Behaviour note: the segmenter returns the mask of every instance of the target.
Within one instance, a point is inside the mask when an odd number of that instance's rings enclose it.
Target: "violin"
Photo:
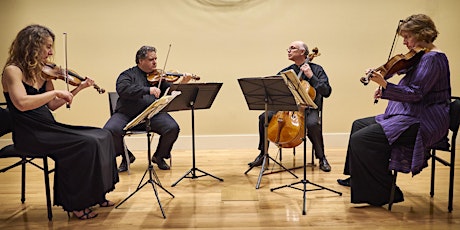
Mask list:
[[[415,47],[417,48],[411,49],[407,54],[399,54],[394,56],[387,61],[384,65],[380,66],[375,69],[371,71],[364,77],[360,78],[360,80],[365,86],[369,83],[371,76],[372,78],[372,73],[376,72],[380,72],[381,75],[384,76],[384,79],[388,79],[396,73],[401,71],[406,70],[415,65],[419,62],[421,58],[426,51],[426,48]]]
[[[54,80],[58,79],[63,80],[74,86],[79,86],[81,83],[87,79],[87,77],[82,77],[78,75],[75,71],[71,70],[67,70],[67,74],[64,74],[65,70],[59,67],[57,67],[57,65],[53,63],[47,63],[43,66],[42,70],[42,74],[43,72],[45,78]],[[106,91],[95,84],[93,84],[93,87],[100,93],[98,94],[102,94]]]
[[[284,148],[294,148],[302,143],[303,139],[305,135],[304,122],[304,111],[278,111],[272,118],[269,123],[267,132],[268,132],[267,139],[274,143],[279,147]],[[305,80],[301,79],[301,87],[305,88],[312,100],[316,99],[316,90]],[[308,54],[305,63],[311,62],[315,57],[320,56],[317,46],[312,51],[313,53]],[[299,72],[299,79],[302,73],[303,72]]]
[[[194,74],[189,75],[191,74],[180,73],[177,71],[173,71],[165,72],[161,69],[155,69],[153,72],[148,75],[147,74],[147,79],[151,85],[154,85],[158,83],[163,80],[167,81],[168,82],[175,82],[181,77],[187,76],[191,76],[191,79],[196,80],[200,80],[200,77]]]

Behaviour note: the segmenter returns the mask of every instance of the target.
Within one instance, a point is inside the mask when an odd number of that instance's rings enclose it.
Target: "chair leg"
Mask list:
[[[130,174],[130,166],[131,162],[130,161],[127,147],[126,142],[124,136],[123,138],[123,145],[125,156],[125,157],[127,164],[127,170],[129,176]]]
[[[46,155],[43,159],[43,166],[45,185],[46,194],[46,198],[48,217],[49,221],[53,220],[52,219],[52,210],[51,203],[50,188],[48,163],[47,157]]]
[[[25,185],[26,171],[26,167],[27,161],[26,157],[22,157],[21,168],[21,202],[24,203],[25,201]]]
[[[436,160],[436,151],[437,150],[433,149],[431,151],[431,175],[430,192],[430,196],[433,197],[434,195],[435,174]]]
[[[315,164],[315,160],[314,162],[315,158],[315,151],[313,147],[313,145],[312,145],[311,160],[311,164],[314,168]]]
[[[279,157],[281,163],[282,161],[282,149],[280,146],[279,151]]]
[[[296,148],[295,146],[293,149],[293,167],[296,167],[295,164]]]
[[[311,162],[306,164],[308,165],[306,166],[316,167],[315,160],[315,151],[312,145],[311,158]]]
[[[392,185],[391,189],[389,202],[388,205],[388,210],[391,211],[394,199],[394,197],[396,186],[397,175],[397,171],[393,171],[393,178]]]
[[[453,208],[453,192],[454,180],[455,162],[455,146],[453,146],[451,150],[451,154],[450,169],[449,187],[448,210],[450,212],[452,212]],[[455,143],[454,141],[453,143]]]

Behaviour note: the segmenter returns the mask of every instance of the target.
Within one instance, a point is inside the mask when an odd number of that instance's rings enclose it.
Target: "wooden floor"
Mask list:
[[[296,229],[312,227],[316,230],[325,229],[460,229],[460,208],[459,159],[457,163],[453,213],[448,213],[447,209],[448,167],[438,165],[435,196],[430,199],[429,190],[429,170],[425,169],[421,174],[414,177],[407,174],[400,174],[397,185],[404,191],[405,201],[394,205],[392,212],[388,211],[386,206],[378,207],[350,204],[350,189],[337,184],[337,178],[345,178],[342,174],[345,153],[344,149],[326,150],[333,171],[326,173],[315,167],[307,167],[307,179],[311,182],[342,193],[342,196],[329,190],[306,191],[306,215],[302,215],[304,191],[291,188],[283,188],[273,191],[269,189],[301,181],[303,177],[303,169],[294,170],[299,179],[286,172],[261,176],[260,188],[256,189],[260,168],[255,168],[246,174],[247,165],[257,154],[256,150],[196,150],[196,168],[224,180],[222,182],[210,176],[206,176],[193,179],[187,178],[180,181],[174,188],[170,186],[192,168],[192,151],[174,151],[171,171],[155,170],[163,187],[175,196],[173,197],[157,186],[160,200],[166,216],[164,220],[152,186],[148,184],[117,208],[93,208],[100,215],[94,219],[82,221],[73,217],[69,219],[61,207],[53,206],[53,222],[47,220],[43,178],[42,172],[30,166],[27,171],[26,201],[23,205],[20,201],[20,169],[16,168],[0,175],[0,229],[161,229]],[[115,191],[108,194],[108,198],[118,204],[136,189],[147,167],[147,152],[137,151],[131,174],[121,173],[119,182]],[[300,150],[294,158],[291,151],[283,151],[283,164],[287,166],[304,163]],[[17,159],[0,159],[0,169]],[[277,152],[270,149],[270,156],[275,157]],[[307,189],[319,188],[307,183]],[[200,172],[196,171],[196,175],[204,175]],[[302,184],[296,187],[302,189]]]

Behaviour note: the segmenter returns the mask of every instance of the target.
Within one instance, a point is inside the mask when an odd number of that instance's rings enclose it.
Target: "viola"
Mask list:
[[[267,132],[268,132],[267,139],[274,143],[279,147],[284,148],[293,148],[301,144],[305,135],[304,122],[304,111],[278,111],[272,118],[269,123]],[[313,101],[316,97],[316,90],[305,80],[301,79],[301,87],[304,87]],[[320,53],[318,52],[318,48],[315,47],[312,51],[313,53],[308,54],[307,58],[305,63],[311,62],[315,57],[320,56]],[[301,71],[298,76],[301,77]]]
[[[88,78],[86,77],[82,77],[78,75],[75,71],[67,69],[67,74],[65,74],[66,71],[55,64],[53,63],[47,63],[43,66],[42,70],[42,74],[43,72],[45,78],[54,80],[58,79],[63,80],[74,86],[78,86],[84,81]],[[100,93],[98,94],[102,94],[106,91],[97,85],[93,83],[93,87]]]
[[[180,77],[189,76],[194,80],[200,80],[200,77],[194,74],[179,73],[178,71],[173,71],[165,72],[161,69],[155,69],[154,71],[147,76],[147,79],[151,85],[155,85],[161,81],[164,80],[168,82],[176,82]]]
[[[387,61],[384,65],[380,66],[375,69],[371,71],[364,77],[360,78],[360,80],[365,86],[369,83],[371,76],[372,78],[372,73],[376,72],[380,72],[381,75],[384,76],[384,79],[387,79],[394,75],[394,74],[404,70],[406,70],[415,65],[419,62],[421,58],[426,51],[426,48],[415,47],[417,48],[411,49],[407,54],[399,54],[394,56]]]

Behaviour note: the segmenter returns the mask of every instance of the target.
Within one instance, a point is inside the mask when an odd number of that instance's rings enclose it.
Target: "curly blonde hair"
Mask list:
[[[51,37],[54,42],[55,36],[53,32],[49,29],[43,26],[34,24],[26,27],[19,32],[14,40],[11,45],[9,52],[9,56],[6,63],[5,67],[9,65],[14,65],[21,69],[24,75],[25,81],[35,82],[35,78],[36,79],[41,76],[42,67],[46,63],[42,63],[39,56],[43,45],[44,45],[46,38]]]
[[[403,31],[409,32],[414,34],[417,40],[422,41],[426,41],[424,42],[430,43],[434,42],[437,37],[439,33],[436,29],[436,27],[434,23],[430,17],[426,15],[422,14],[416,14],[410,16],[404,20],[402,22],[399,27],[399,35]]]

